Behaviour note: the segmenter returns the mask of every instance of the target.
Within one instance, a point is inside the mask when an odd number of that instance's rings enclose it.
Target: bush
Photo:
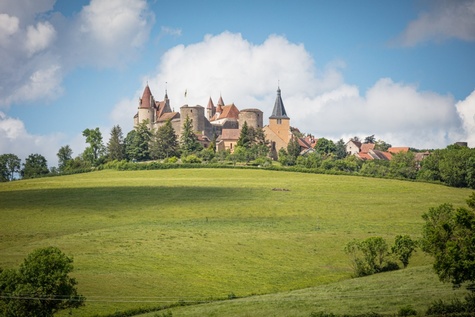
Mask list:
[[[190,155],[189,155],[184,158],[182,158],[182,162],[185,163],[200,163],[202,162],[200,158],[199,159],[196,155],[192,154]]]
[[[399,309],[398,316],[413,316],[417,315],[417,311],[410,306],[406,306]]]

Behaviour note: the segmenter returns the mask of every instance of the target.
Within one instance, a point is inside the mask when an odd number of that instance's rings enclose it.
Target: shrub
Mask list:
[[[182,162],[185,163],[200,163],[202,162],[200,158],[199,159],[196,155],[192,154],[190,155],[189,155],[184,158],[182,158]]]
[[[410,306],[405,306],[401,308],[400,307],[398,314],[398,316],[413,316],[417,315],[417,311]]]

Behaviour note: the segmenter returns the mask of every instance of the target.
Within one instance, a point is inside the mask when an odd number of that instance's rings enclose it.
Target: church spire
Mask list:
[[[286,113],[286,112],[281,96],[281,90],[279,85],[277,92],[277,96],[275,102],[275,103],[272,114],[269,118],[272,119],[289,119],[289,118]]]

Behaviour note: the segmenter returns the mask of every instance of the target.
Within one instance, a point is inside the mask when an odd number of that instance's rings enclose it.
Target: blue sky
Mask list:
[[[196,1],[94,0],[89,1],[43,0],[7,0],[0,3],[0,153],[14,153],[23,158],[32,153],[41,153],[55,166],[57,149],[67,144],[73,148],[74,155],[79,155],[86,145],[80,132],[87,128],[100,127],[106,143],[113,125],[120,124],[125,134],[132,129],[132,118],[136,111],[138,99],[148,81],[156,100],[162,100],[166,88],[176,110],[185,103],[206,105],[210,96],[216,102],[221,94],[226,104],[234,102],[239,109],[258,107],[270,116],[278,83],[292,125],[307,133],[336,140],[355,136],[364,137],[372,134],[396,146],[409,146],[421,148],[441,148],[456,141],[467,141],[475,147],[475,1],[230,1]]]

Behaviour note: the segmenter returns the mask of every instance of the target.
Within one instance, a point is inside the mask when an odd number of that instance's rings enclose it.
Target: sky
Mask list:
[[[260,108],[266,118],[271,114],[278,86],[282,91],[282,98],[292,126],[305,133],[334,140],[372,135],[393,145],[427,149],[443,148],[457,141],[464,141],[475,148],[475,0],[417,0],[413,1],[341,0],[241,0],[191,0],[187,1],[137,0],[1,0],[0,5],[0,154],[12,153],[24,160],[28,155],[37,153],[45,156],[50,166],[56,166],[58,149],[68,144],[76,157],[87,147],[82,130],[99,127],[107,144],[113,125],[120,125],[125,135],[133,128],[133,118],[144,88],[148,84],[156,100],[162,100],[166,90],[175,111],[185,104],[206,106],[210,97],[216,103],[221,95],[226,104],[234,103],[239,109]]]

